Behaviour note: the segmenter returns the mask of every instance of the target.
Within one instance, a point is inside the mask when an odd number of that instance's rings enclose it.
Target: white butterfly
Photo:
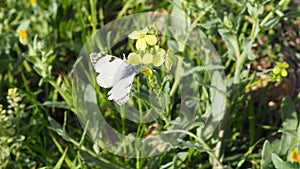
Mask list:
[[[97,82],[101,87],[108,88],[112,87],[112,88],[108,93],[108,98],[109,100],[113,100],[118,104],[120,105],[126,103],[129,99],[130,92],[132,85],[133,80],[138,70],[141,66],[141,64],[130,64],[123,60],[111,55],[99,53],[91,53],[90,55],[90,59],[95,70],[95,71],[100,74],[97,76]]]

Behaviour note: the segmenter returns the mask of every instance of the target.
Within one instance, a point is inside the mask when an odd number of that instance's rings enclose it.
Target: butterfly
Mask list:
[[[114,100],[117,104],[121,105],[127,102],[129,99],[130,92],[134,78],[142,64],[130,64],[126,62],[126,61],[111,55],[100,53],[91,53],[90,55],[90,59],[95,71],[100,74],[96,77],[96,80],[99,85],[100,86],[104,88],[110,88],[111,86],[111,89],[108,93],[108,99],[110,100]]]

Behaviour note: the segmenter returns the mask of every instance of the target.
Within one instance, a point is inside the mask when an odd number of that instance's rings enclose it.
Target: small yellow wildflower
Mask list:
[[[300,158],[298,154],[298,149],[299,148],[295,147],[292,152],[291,155],[291,157],[292,161],[296,162],[300,162]]]
[[[19,38],[24,39],[28,37],[27,33],[24,29],[20,29],[19,32]]]
[[[17,88],[15,87],[13,88],[9,88],[8,90],[8,94],[6,95],[11,96],[12,96],[16,94],[17,92]]]
[[[129,38],[132,39],[137,39],[136,46],[137,49],[140,50],[145,50],[147,46],[147,44],[151,46],[154,46],[157,42],[157,37],[156,39],[155,35],[147,35],[148,31],[149,31],[148,28],[145,28],[145,29],[137,31],[135,31],[128,35]]]
[[[26,45],[28,42],[28,37],[27,33],[24,29],[20,29],[18,33],[19,39],[20,42],[24,45]]]
[[[130,53],[128,56],[127,62],[130,64],[140,64],[141,62],[141,56],[139,54],[135,53]]]
[[[151,76],[153,74],[152,70],[146,67],[142,67],[141,71],[144,75],[149,76]]]
[[[31,5],[32,4],[36,4],[37,0],[30,0]]]
[[[286,70],[289,66],[290,65],[286,62],[276,62],[276,66],[273,70],[273,73],[276,75],[281,75],[282,77],[286,77],[288,74],[287,70]]]

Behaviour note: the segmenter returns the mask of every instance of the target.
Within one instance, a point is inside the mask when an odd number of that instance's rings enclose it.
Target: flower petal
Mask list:
[[[145,28],[145,29],[137,31],[134,31],[127,36],[131,39],[139,39],[141,35],[146,35],[148,31],[148,28]]]
[[[147,28],[145,28],[139,31],[138,32],[143,35],[146,35],[148,33],[149,29]]]
[[[276,60],[276,64],[279,68],[282,64],[282,63],[277,61]]]
[[[19,32],[19,37],[22,39],[24,39],[28,37],[27,33],[24,29],[20,29]]]
[[[171,70],[173,63],[172,59],[168,58],[166,58],[165,63],[167,69],[170,70]]]
[[[164,60],[163,56],[160,55],[156,55],[153,59],[153,64],[156,68],[157,67],[161,66],[164,62]]]
[[[142,70],[141,68],[142,73],[148,76],[152,75],[153,74],[151,69],[150,69],[146,67],[142,67]]]
[[[160,57],[164,57],[166,53],[166,51],[164,49],[160,48],[157,53],[157,55],[162,56]]]
[[[147,35],[146,34],[145,39],[147,43],[148,44],[152,46],[154,46],[157,42],[157,38],[153,35]]]
[[[171,50],[172,49],[168,49],[166,56],[165,63],[167,69],[170,70],[172,68],[173,62],[173,54]]]
[[[136,48],[139,50],[145,50],[146,46],[147,46],[146,42],[144,38],[141,38],[137,40],[136,44]]]
[[[280,69],[279,67],[275,67],[273,70],[274,75],[275,74],[279,74],[281,70]]]
[[[286,77],[288,74],[287,70],[286,69],[282,69],[281,71],[281,75],[282,77]]]
[[[283,62],[282,65],[283,68],[288,68],[289,66],[289,64],[287,62]]]
[[[131,39],[139,39],[140,35],[140,32],[139,31],[135,31],[131,33],[127,36]]]
[[[138,54],[134,53],[130,53],[128,56],[127,62],[131,64],[140,64],[141,62],[141,56]]]
[[[146,53],[143,57],[141,61],[141,63],[145,64],[149,64],[153,62],[153,55],[149,53]]]

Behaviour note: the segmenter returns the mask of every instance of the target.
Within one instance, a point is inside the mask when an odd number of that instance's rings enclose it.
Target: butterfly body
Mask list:
[[[108,98],[109,100],[113,100],[118,104],[120,105],[126,103],[129,99],[130,92],[133,80],[137,72],[142,65],[140,64],[130,64],[123,60],[111,55],[99,53],[91,53],[90,55],[90,59],[95,70],[95,71],[100,74],[96,77],[98,85],[105,88],[112,88],[108,93],[109,97]]]

